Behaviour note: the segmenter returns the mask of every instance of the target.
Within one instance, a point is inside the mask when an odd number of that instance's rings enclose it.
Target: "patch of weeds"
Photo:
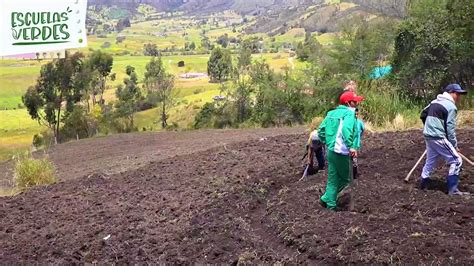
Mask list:
[[[258,257],[256,251],[246,251],[239,255],[239,257],[237,265],[245,265],[249,264]]]
[[[290,189],[286,186],[283,187],[283,188],[278,191],[278,195],[279,197],[283,197],[283,196],[287,195],[287,194],[289,190]]]
[[[257,196],[257,197],[261,199],[265,199],[266,198],[268,194],[268,190],[266,188],[260,187],[256,189],[255,188],[254,192]]]
[[[51,161],[47,158],[40,159],[36,159],[26,156],[28,157],[19,158],[16,163],[15,168],[14,180],[15,184],[19,189],[24,190],[37,186],[51,185],[57,182],[57,178],[55,175],[55,167]]]
[[[362,239],[361,238],[366,236],[367,234],[367,232],[363,229],[357,226],[353,227],[351,227],[346,230],[346,236],[351,237],[358,239]]]
[[[251,186],[246,189],[246,192],[250,194],[255,195],[259,200],[263,200],[267,197],[269,192],[268,189],[270,185],[270,183],[269,179],[264,179],[257,183],[252,184]]]
[[[212,187],[219,188],[223,187],[227,182],[228,181],[228,177],[222,176],[213,176],[215,177],[211,177],[211,179],[209,183]]]

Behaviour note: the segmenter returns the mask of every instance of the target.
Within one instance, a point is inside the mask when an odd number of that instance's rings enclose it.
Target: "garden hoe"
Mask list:
[[[416,169],[422,161],[425,156],[426,156],[427,152],[426,149],[415,165],[408,174],[404,180],[407,184],[408,183],[411,176]]]
[[[472,166],[474,166],[474,162],[473,162],[467,157],[460,153],[459,153],[462,158]]]
[[[308,170],[309,172],[310,165],[308,164],[305,168],[303,175],[299,180],[300,181],[305,181],[308,175]]]
[[[426,149],[425,151],[420,158],[416,164],[411,170],[407,176],[404,181],[405,181],[407,184],[411,176],[423,159],[426,155],[427,153]],[[474,166],[474,162],[473,162],[468,158],[464,155],[460,153],[459,154],[463,159],[465,161],[472,166]]]

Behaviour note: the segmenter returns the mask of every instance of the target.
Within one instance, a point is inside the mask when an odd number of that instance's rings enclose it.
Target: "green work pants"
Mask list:
[[[352,166],[350,156],[346,155],[341,155],[336,153],[332,151],[327,151],[328,171],[328,177],[325,194],[320,199],[326,203],[328,209],[335,210],[337,205],[337,198],[339,193],[350,184],[351,180],[351,168]]]

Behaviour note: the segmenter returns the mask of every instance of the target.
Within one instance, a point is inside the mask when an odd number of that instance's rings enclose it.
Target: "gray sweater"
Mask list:
[[[441,139],[446,138],[457,149],[457,142],[455,130],[456,128],[457,108],[455,104],[454,100],[450,94],[445,92],[445,93],[438,95],[436,100],[431,103],[428,110],[428,114],[423,131],[425,138],[430,139]]]

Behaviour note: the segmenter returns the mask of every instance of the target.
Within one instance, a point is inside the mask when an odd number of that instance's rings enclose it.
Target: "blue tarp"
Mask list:
[[[392,66],[388,65],[389,66],[378,67],[374,68],[374,69],[370,75],[369,76],[370,78],[375,79],[379,79],[391,73],[392,70]]]

